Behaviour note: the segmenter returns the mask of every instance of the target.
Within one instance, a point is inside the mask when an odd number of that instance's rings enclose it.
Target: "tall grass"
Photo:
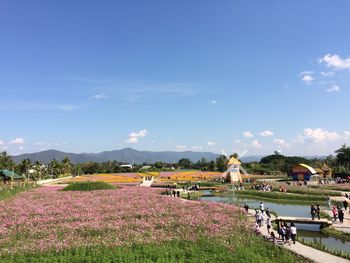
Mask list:
[[[84,191],[103,190],[116,189],[116,187],[110,184],[100,181],[89,181],[85,182],[75,182],[70,184],[61,190],[66,191]]]
[[[18,193],[29,190],[35,187],[30,184],[26,183],[22,185],[9,186],[5,185],[0,186],[0,200],[3,200],[11,197],[17,194]]]

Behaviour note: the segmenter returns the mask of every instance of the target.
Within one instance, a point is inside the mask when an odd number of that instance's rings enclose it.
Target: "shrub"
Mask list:
[[[116,187],[110,184],[100,181],[96,181],[94,182],[75,182],[70,184],[63,189],[61,190],[66,191],[85,191],[102,190],[106,190],[115,189]]]

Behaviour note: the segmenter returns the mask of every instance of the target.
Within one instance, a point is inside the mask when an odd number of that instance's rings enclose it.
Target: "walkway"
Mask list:
[[[295,244],[288,245],[288,244],[283,245],[284,248],[289,250],[307,259],[320,263],[349,263],[350,261],[346,259],[332,255],[328,253],[321,251],[305,245],[299,242],[295,242],[297,243]],[[262,234],[268,236],[267,228],[265,224],[261,228]],[[249,210],[249,214],[255,218],[255,210]],[[272,216],[272,220],[276,219]],[[273,231],[277,232],[276,230]]]
[[[350,208],[349,206],[345,212],[344,210],[344,218],[343,223],[340,223],[339,220],[333,222],[332,227],[336,229],[337,230],[342,231],[348,233],[350,233]],[[340,196],[330,196],[331,200],[341,202],[345,200],[350,201],[345,198],[346,197]],[[332,211],[328,210],[324,210],[324,212],[328,213],[332,218],[333,216]]]

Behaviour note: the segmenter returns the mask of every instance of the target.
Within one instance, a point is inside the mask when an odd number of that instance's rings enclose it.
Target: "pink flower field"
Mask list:
[[[134,187],[123,187],[119,189],[84,192],[74,191],[59,191],[61,187],[48,186],[22,193],[11,199],[0,202],[0,248],[2,254],[10,254],[28,252],[40,252],[52,250],[59,251],[68,248],[85,246],[104,245],[108,246],[127,245],[134,243],[155,243],[173,239],[188,240],[194,240],[201,236],[216,236],[224,238],[229,236],[240,230],[246,230],[249,226],[243,222],[244,218],[240,210],[232,205],[204,202],[187,201],[182,199],[160,195],[161,190],[148,188]]]

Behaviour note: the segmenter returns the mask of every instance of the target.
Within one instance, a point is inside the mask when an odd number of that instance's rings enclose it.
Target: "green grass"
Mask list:
[[[291,187],[287,187],[287,193],[302,194],[309,195],[334,196],[340,196],[342,195],[341,192],[337,191],[320,189],[312,188]],[[278,188],[274,188],[274,191],[279,191],[279,189]]]
[[[110,184],[100,181],[97,181],[93,182],[75,182],[70,184],[63,189],[61,190],[66,191],[84,191],[103,190],[116,189],[116,187]]]
[[[189,241],[174,240],[158,244],[136,245],[121,247],[92,247],[71,249],[60,252],[54,252],[43,254],[9,255],[0,257],[0,262],[5,263],[43,263],[47,262],[54,263],[62,262],[77,263],[103,262],[106,263],[112,262],[129,263],[133,262],[147,263],[151,262],[178,263],[184,262],[189,263],[199,262],[203,263],[210,262],[233,262],[237,263],[244,262],[254,263],[267,262],[275,263],[280,262],[282,257],[284,263],[307,262],[303,259],[283,249],[265,241],[260,237],[250,234],[243,234],[230,240],[225,244],[218,239],[210,238],[203,238],[195,242]]]
[[[336,185],[338,184],[334,184],[332,185],[311,185],[307,187],[309,187],[319,189],[333,190],[337,191],[341,191],[350,192],[350,184],[342,184]]]
[[[241,191],[237,191],[236,194],[241,195],[259,197],[277,200],[290,200],[297,201],[320,202],[324,202],[328,200],[328,197],[324,196],[311,195],[301,194],[286,193],[274,192],[268,192],[253,190],[243,190]]]
[[[13,188],[9,188],[7,185],[5,189],[3,186],[1,191],[0,189],[0,200],[3,200],[11,197],[21,192],[29,190],[34,188],[33,186],[29,184],[25,184],[24,186],[13,186]]]
[[[327,227],[320,230],[323,233],[336,238],[339,239],[346,241],[350,241],[350,233],[346,233],[335,229],[332,227]]]

